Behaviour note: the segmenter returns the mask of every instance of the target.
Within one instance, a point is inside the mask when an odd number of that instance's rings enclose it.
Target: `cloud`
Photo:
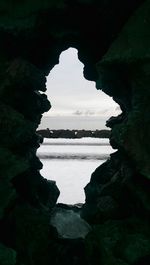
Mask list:
[[[71,114],[78,116],[79,116],[83,115],[81,116],[91,116],[96,114],[96,112],[94,111],[88,110],[80,111],[82,110],[77,110]]]
[[[76,115],[78,116],[83,115],[83,111],[77,110],[71,114]]]
[[[86,116],[91,117],[96,115],[100,117],[104,116],[108,116],[119,111],[119,106],[114,102],[112,98],[108,96],[100,90],[96,90],[95,86],[95,82],[91,82],[86,80],[83,76],[83,64],[78,60],[77,55],[77,50],[71,48],[61,54],[60,59],[60,64],[53,68],[49,75],[47,79],[47,94],[50,101],[52,105],[50,112],[46,113],[45,116],[59,116],[68,116],[84,117]]]
[[[88,115],[92,116],[90,115],[95,115],[95,112],[90,110],[86,110],[85,113],[85,115],[90,116]]]

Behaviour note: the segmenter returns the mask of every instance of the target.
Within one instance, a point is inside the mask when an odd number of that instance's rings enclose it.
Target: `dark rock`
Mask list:
[[[19,175],[13,179],[13,183],[18,193],[22,198],[24,200],[33,205],[37,207],[43,207],[49,209],[50,209],[55,206],[55,205],[60,193],[58,187],[57,189],[56,182],[45,179],[41,176],[39,172],[36,172],[35,170],[31,170],[23,174]]]
[[[95,170],[95,171],[92,175],[90,183],[85,187],[86,198],[86,202],[83,207],[81,216],[90,222],[95,223],[103,222],[104,220],[113,219],[124,218],[133,215],[138,212],[142,212],[139,214],[149,214],[149,210],[145,208],[140,206],[142,204],[139,194],[137,197],[135,189],[133,193],[134,186],[137,185],[142,188],[139,193],[143,198],[143,194],[142,190],[144,190],[145,196],[145,201],[144,205],[146,206],[146,201],[149,202],[149,191],[146,192],[146,183],[142,185],[136,184],[138,180],[137,176],[132,167],[128,162],[128,160],[118,152],[115,154],[111,155],[111,159],[106,162],[101,166]],[[143,178],[139,178],[139,180]]]
[[[94,261],[97,265],[99,261],[101,264],[112,265],[119,264],[121,265],[136,264],[137,261],[141,259],[149,253],[149,234],[144,233],[146,232],[148,223],[145,223],[145,227],[143,227],[143,220],[137,222],[134,218],[132,219],[127,219],[124,221],[108,221],[101,225],[95,226],[92,232],[88,235],[86,239],[86,243],[88,250],[88,255],[90,262]]]
[[[43,179],[42,179],[40,184],[39,187],[38,194],[40,198],[40,202],[45,206],[49,208],[53,208],[55,205],[60,194],[60,192],[57,186],[56,187],[56,182],[51,180]]]
[[[15,265],[16,263],[16,252],[12,249],[8,248],[1,244],[0,245],[0,264],[3,265]]]
[[[55,227],[56,227],[59,237],[71,239],[82,238],[84,239],[91,229],[91,228],[88,223],[81,218],[79,213],[75,212],[72,210],[65,209],[58,207],[54,209],[51,214],[51,225]]]
[[[148,256],[145,256],[141,258],[136,262],[135,263],[134,265],[149,265],[150,263],[150,255],[146,255]]]
[[[0,129],[0,264],[5,265],[100,265],[138,265],[149,264],[150,242],[150,189],[150,147],[149,143],[150,129],[150,106],[149,102],[150,94],[150,0],[132,0],[112,1],[82,0],[62,0],[12,1],[0,0]],[[55,228],[50,225],[53,208],[56,208],[56,202],[59,192],[55,184],[44,179],[39,172],[42,166],[36,155],[36,151],[42,139],[35,134],[42,117],[43,112],[47,111],[51,106],[45,94],[39,93],[46,90],[46,76],[59,61],[60,52],[70,47],[78,48],[78,57],[84,65],[84,76],[89,80],[96,81],[96,87],[112,97],[120,106],[122,113],[119,117],[110,119],[107,124],[111,129],[110,143],[119,150],[111,156],[109,160],[95,170],[89,184],[85,187],[86,201],[82,209],[75,211],[63,208],[62,212],[71,211],[76,216],[80,213],[89,223],[93,224],[91,231],[85,238],[68,239],[60,238]],[[54,131],[56,137],[75,137],[75,131]],[[91,132],[81,130],[76,137],[91,136]],[[42,133],[51,138],[52,132],[47,130]],[[95,131],[92,136],[100,137],[99,131]]]

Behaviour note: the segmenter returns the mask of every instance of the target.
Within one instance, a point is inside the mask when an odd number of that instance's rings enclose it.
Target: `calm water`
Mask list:
[[[84,203],[85,199],[84,188],[90,180],[91,173],[108,158],[110,153],[115,151],[110,147],[108,139],[86,138],[80,139],[44,139],[44,142],[39,149],[37,153],[39,157],[43,164],[43,168],[40,173],[46,178],[51,180],[55,180],[58,187],[60,191],[60,195],[57,202],[62,202],[67,204]]]

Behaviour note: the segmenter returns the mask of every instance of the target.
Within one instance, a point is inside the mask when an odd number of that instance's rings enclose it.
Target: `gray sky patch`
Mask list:
[[[112,115],[116,116],[120,111],[119,106],[114,102],[112,98],[108,96],[101,91],[100,90],[96,90],[95,83],[90,81],[86,80],[83,75],[83,64],[78,60],[77,49],[71,48],[62,53],[60,56],[59,64],[54,67],[50,73],[47,79],[47,96],[51,103],[52,107],[50,111],[44,114],[45,117],[53,117],[53,121],[59,117],[63,118],[65,124],[65,117],[77,117],[82,116],[86,117],[93,116],[99,116],[99,119],[106,120]],[[84,125],[84,119],[83,121],[83,127]],[[44,122],[44,118],[42,122]]]

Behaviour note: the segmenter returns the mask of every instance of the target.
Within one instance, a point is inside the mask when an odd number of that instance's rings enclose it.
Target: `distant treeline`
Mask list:
[[[47,138],[74,138],[72,139],[85,137],[102,138],[109,138],[110,136],[110,130],[68,130],[70,129],[65,130],[61,129],[62,130],[51,130],[47,128],[47,129],[39,130],[36,132],[42,136],[42,137]]]

